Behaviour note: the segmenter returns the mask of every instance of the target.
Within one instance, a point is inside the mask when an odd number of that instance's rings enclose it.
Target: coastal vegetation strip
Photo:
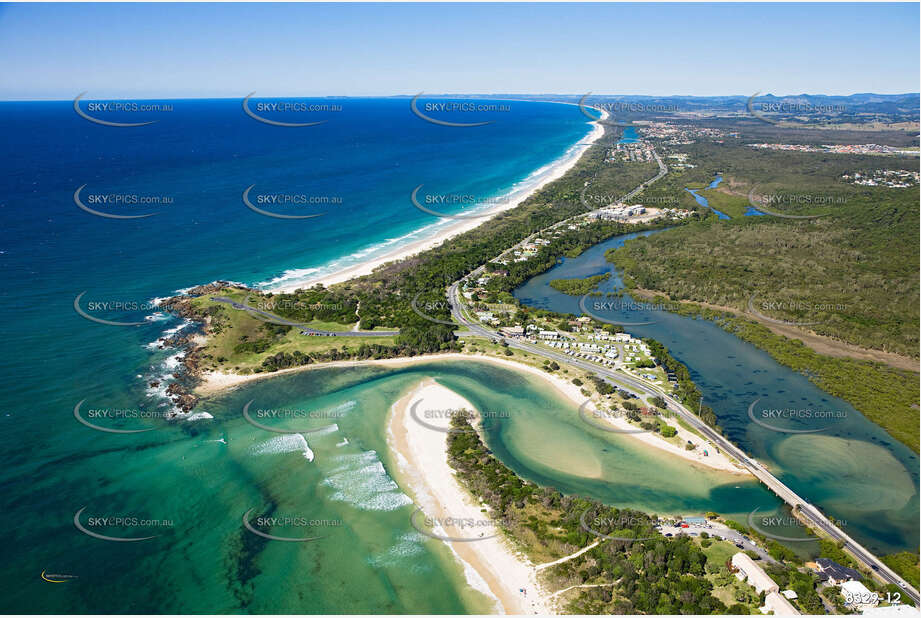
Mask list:
[[[894,554],[886,555],[881,558],[889,567],[895,571],[917,589],[921,583],[921,571],[919,565],[919,553],[904,551]]]
[[[418,355],[460,350],[444,293],[445,287],[538,230],[587,211],[581,195],[588,182],[608,196],[623,195],[654,173],[656,165],[640,166],[604,162],[604,152],[616,137],[609,128],[603,138],[586,152],[567,174],[536,192],[516,208],[499,214],[486,225],[470,230],[446,243],[407,259],[385,265],[372,274],[326,288],[322,286],[273,294],[223,282],[200,286],[166,302],[185,317],[205,323],[205,345],[195,344],[184,363],[193,375],[206,371],[246,374],[268,372],[320,362]],[[615,235],[639,228],[625,223],[604,221],[566,228],[530,260],[508,264],[506,277],[493,277],[495,292],[508,299],[507,290],[553,264],[559,255],[577,255],[585,249]],[[399,335],[365,340],[303,334],[301,327],[273,323],[262,316],[213,300],[216,295],[265,310],[279,318],[318,330],[348,330],[354,326],[357,307],[361,305],[360,330],[399,329]],[[642,225],[640,229],[662,227],[660,223]]]
[[[580,279],[556,279],[549,282],[549,285],[555,289],[565,294],[581,296],[590,292],[596,288],[598,284],[610,278],[610,272],[605,274],[592,276]]]
[[[492,517],[501,522],[501,530],[535,562],[545,562],[538,569],[551,598],[564,598],[566,613],[599,614],[662,613],[672,614],[699,613],[756,614],[765,600],[746,583],[736,579],[728,560],[740,550],[730,542],[716,538],[705,530],[694,536],[683,534],[665,538],[656,527],[666,520],[630,509],[619,509],[588,499],[562,495],[556,490],[524,481],[492,455],[474,428],[469,414],[457,414],[451,421],[456,432],[448,435],[448,462],[457,472],[457,479],[475,496],[487,506]],[[819,577],[790,548],[744,525],[708,512],[706,520],[735,530],[755,540],[774,561],[761,565],[782,590],[790,589],[798,594],[792,602],[803,614],[824,613],[822,594],[829,595],[833,605],[841,606],[836,587],[822,593]],[[857,569],[856,562],[835,543],[817,537],[819,555]],[[879,594],[898,591],[898,586],[878,583],[867,570],[863,572],[865,585]],[[907,564],[911,562],[910,555],[898,558]],[[747,552],[754,560],[761,560],[756,552]]]
[[[712,595],[713,585],[706,577],[706,554],[688,537],[670,540],[654,531],[654,518],[637,511],[608,507],[595,501],[564,496],[554,489],[541,487],[521,479],[489,452],[465,415],[457,415],[451,422],[456,431],[448,436],[448,457],[461,482],[506,525],[504,529],[532,560],[545,561],[576,553],[598,539],[581,525],[581,520],[614,522],[604,528],[607,532],[635,538],[652,537],[634,541],[607,540],[565,562],[546,569],[545,580],[557,591],[571,586],[577,593],[567,603],[566,612],[595,614],[628,613],[683,613],[706,614],[727,612],[726,606]],[[598,585],[590,590],[581,586]]]

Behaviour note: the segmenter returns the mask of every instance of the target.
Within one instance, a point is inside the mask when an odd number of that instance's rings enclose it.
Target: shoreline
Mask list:
[[[318,285],[329,286],[373,273],[378,268],[388,263],[402,260],[433,248],[458,235],[473,229],[490,220],[501,213],[515,208],[545,186],[563,176],[581,159],[583,154],[605,133],[604,126],[598,122],[589,122],[593,129],[571,147],[560,157],[547,165],[545,170],[522,186],[508,193],[502,203],[482,213],[477,218],[459,220],[446,226],[431,237],[418,240],[393,249],[377,257],[328,273],[315,276],[307,276],[301,281],[288,283],[280,282],[274,285],[269,282],[259,285],[262,290],[275,293],[285,293]],[[602,115],[600,120],[606,119],[609,115],[605,110],[600,110]],[[285,272],[274,279],[285,278]]]
[[[466,399],[430,378],[423,378],[414,388],[391,406],[387,421],[387,442],[398,463],[396,475],[427,517],[441,523],[434,527],[434,534],[444,534],[450,538],[470,538],[470,542],[438,539],[448,546],[463,568],[464,575],[470,586],[494,600],[499,613],[518,615],[529,614],[556,614],[548,595],[537,582],[536,570],[529,560],[511,547],[508,539],[492,525],[485,526],[494,519],[457,478],[454,470],[449,464],[447,450],[447,433],[430,429],[412,420],[409,409],[417,405],[429,410],[476,410]],[[452,519],[483,523],[486,530],[478,533],[449,525]],[[450,428],[450,418],[442,414],[426,421],[444,429]],[[489,535],[481,539],[475,537]]]
[[[807,330],[795,325],[774,323],[749,312],[733,307],[698,301],[681,300],[676,302],[690,306],[696,305],[711,310],[730,313],[734,315],[755,321],[774,333],[792,339],[799,339],[808,347],[817,353],[826,356],[881,363],[891,367],[917,373],[921,372],[918,359],[891,352],[864,347]],[[663,292],[641,288],[636,288],[628,291],[649,300],[659,296],[667,298],[672,302],[668,295]]]
[[[210,396],[254,381],[297,372],[328,368],[354,367],[363,365],[393,367],[443,360],[459,360],[484,361],[541,378],[558,393],[576,406],[580,406],[585,400],[578,387],[557,376],[542,371],[524,363],[478,354],[445,353],[421,356],[359,361],[349,360],[315,364],[289,368],[270,373],[240,375],[215,372],[206,372],[200,376],[202,382],[195,390],[197,395]],[[647,432],[622,434],[628,438],[632,438],[672,455],[706,468],[732,474],[752,476],[750,472],[735,465],[722,453],[710,455],[705,459],[701,457],[698,449],[688,451]],[[635,426],[621,418],[608,418],[604,420],[621,429],[636,430]],[[690,434],[694,442],[708,444],[695,434]]]

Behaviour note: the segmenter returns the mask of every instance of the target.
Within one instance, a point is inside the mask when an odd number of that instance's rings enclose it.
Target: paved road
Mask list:
[[[735,458],[779,497],[792,507],[797,508],[813,527],[820,529],[836,541],[843,540],[847,548],[866,566],[872,569],[883,581],[899,585],[917,606],[919,599],[919,593],[871,553],[843,532],[815,507],[789,489],[763,466],[705,423],[672,396],[659,388],[627,375],[516,339],[508,338],[467,318],[459,288],[459,281],[448,288],[448,297],[453,318],[474,334],[491,339],[505,341],[510,347],[571,365],[593,373],[612,384],[639,395],[658,395],[666,401],[668,408],[680,416],[687,423],[717,446]]]
[[[713,538],[725,540],[737,545],[742,545],[742,550],[752,550],[766,562],[775,563],[779,562],[739,532],[730,528],[727,526],[718,522],[709,522],[706,525],[692,524],[688,528],[684,528],[669,526],[660,526],[657,528],[663,535],[668,533],[675,535],[696,533],[697,536],[702,532],[706,532]]]
[[[625,196],[621,201],[627,201],[667,174],[668,168],[662,160],[657,151],[653,150],[654,156],[659,167],[659,171],[657,175],[651,179],[642,183]]]
[[[302,323],[291,321],[270,313],[234,300],[226,297],[210,297],[210,300],[231,305],[232,308],[239,310],[245,310],[251,314],[260,316],[270,323],[296,327],[312,335],[346,337],[385,337],[398,335],[400,331],[360,331],[356,330],[344,331],[330,331],[314,329]]]
[[[449,287],[448,294],[452,315],[457,322],[467,327],[472,334],[495,340],[505,341],[509,346],[586,370],[619,387],[639,395],[656,395],[665,399],[669,409],[682,417],[684,421],[720,448],[735,458],[773,492],[789,505],[799,511],[812,527],[819,529],[836,541],[844,541],[844,546],[864,565],[885,582],[895,584],[903,589],[917,606],[921,597],[918,592],[868,550],[847,535],[816,508],[787,487],[763,466],[705,423],[673,397],[659,388],[627,375],[519,340],[507,338],[466,317],[458,281]],[[667,168],[656,151],[655,156],[660,169],[656,177],[643,183],[625,196],[624,200],[629,199],[666,174]],[[472,280],[477,279],[485,269],[485,264],[467,276]],[[561,221],[547,229],[563,225],[567,221]]]

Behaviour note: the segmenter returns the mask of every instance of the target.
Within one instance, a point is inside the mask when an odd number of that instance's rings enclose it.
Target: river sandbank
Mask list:
[[[315,364],[285,369],[270,373],[240,375],[217,372],[205,372],[201,377],[202,382],[195,390],[197,395],[208,396],[254,381],[295,372],[334,367],[351,367],[365,365],[391,367],[400,367],[423,362],[447,360],[471,360],[488,362],[516,371],[524,372],[541,379],[576,406],[581,406],[586,400],[579,387],[560,377],[522,363],[480,354],[445,353],[424,356],[360,361],[342,361]],[[594,423],[610,423],[613,428],[630,432],[620,434],[705,467],[735,474],[750,475],[748,471],[742,468],[699,436],[679,428],[679,435],[698,446],[691,451],[667,441],[661,437],[648,432],[636,432],[637,428],[625,419],[602,415]],[[594,406],[587,406],[588,413],[594,412]],[[707,456],[702,455],[705,448],[709,451]]]
[[[432,522],[432,533],[448,545],[457,559],[463,564],[468,581],[472,586],[496,600],[497,611],[507,614],[556,614],[545,592],[537,581],[536,571],[528,559],[513,548],[510,542],[495,525],[486,508],[461,485],[448,461],[447,443],[450,415],[446,411],[463,409],[475,413],[473,406],[462,397],[431,379],[425,379],[392,406],[387,426],[388,445],[398,460],[398,481],[413,497],[416,505],[422,509],[417,521]],[[415,419],[423,416],[425,425]],[[466,522],[459,526],[453,522]]]

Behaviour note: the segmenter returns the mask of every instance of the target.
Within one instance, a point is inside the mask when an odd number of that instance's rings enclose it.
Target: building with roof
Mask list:
[[[840,589],[841,593],[844,598],[846,606],[853,609],[864,609],[878,605],[878,596],[870,591],[865,585],[858,581],[851,580],[841,584]]]
[[[737,569],[740,579],[747,580],[750,585],[759,593],[763,592],[770,593],[779,591],[779,586],[764,571],[761,567],[757,565],[753,559],[743,552],[738,552],[732,556],[731,561],[732,566]]]
[[[815,562],[821,579],[828,582],[833,585],[839,585],[846,581],[863,579],[861,574],[854,569],[843,566],[827,558],[818,558]]]
[[[773,591],[765,595],[765,603],[763,607],[759,608],[763,613],[773,612],[774,615],[800,615],[800,612],[780,593]]]

